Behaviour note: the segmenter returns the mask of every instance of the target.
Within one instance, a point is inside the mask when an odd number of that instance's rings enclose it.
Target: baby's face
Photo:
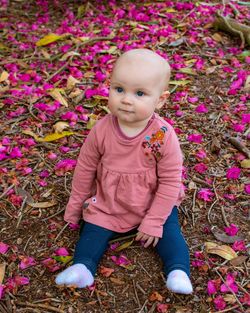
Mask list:
[[[148,62],[142,58],[127,58],[125,57],[118,62],[115,67],[112,75],[111,82],[108,105],[110,110],[113,115],[117,116],[118,120],[124,124],[132,126],[147,124],[148,121],[151,117],[156,108],[161,107],[163,101],[162,96],[164,92],[164,85],[167,77],[163,77],[161,65],[156,62]]]

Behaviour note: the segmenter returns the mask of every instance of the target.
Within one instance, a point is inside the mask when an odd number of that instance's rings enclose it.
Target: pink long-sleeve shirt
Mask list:
[[[78,223],[81,218],[90,223],[118,232],[126,232],[138,226],[138,230],[152,236],[162,237],[163,226],[175,205],[179,205],[184,195],[181,181],[182,165],[182,155],[177,137],[171,125],[157,115],[153,115],[146,128],[134,137],[127,137],[121,130],[115,116],[108,114],[98,122],[91,130],[80,151],[73,178],[71,195],[64,216],[65,221],[72,223]]]

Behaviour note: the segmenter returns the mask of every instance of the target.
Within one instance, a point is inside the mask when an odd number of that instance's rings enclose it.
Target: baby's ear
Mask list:
[[[168,91],[164,91],[161,95],[160,97],[156,108],[158,109],[162,108],[162,107],[165,103],[166,99],[170,96],[170,92]]]

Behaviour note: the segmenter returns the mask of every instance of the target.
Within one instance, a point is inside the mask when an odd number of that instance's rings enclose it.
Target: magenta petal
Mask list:
[[[68,256],[69,254],[68,250],[66,248],[62,247],[62,248],[57,249],[55,252],[56,255],[61,256]]]
[[[16,286],[25,285],[29,284],[30,281],[28,280],[30,279],[24,276],[17,276],[15,278],[14,276],[15,283],[18,285]]]
[[[0,284],[0,300],[3,298],[4,294],[4,289],[5,289],[4,285]]]
[[[210,280],[209,282],[208,280],[207,289],[208,295],[210,295],[216,293],[217,290],[216,289],[214,282]]]
[[[0,242],[0,254],[4,254],[8,251],[9,247],[10,246],[2,242]]]

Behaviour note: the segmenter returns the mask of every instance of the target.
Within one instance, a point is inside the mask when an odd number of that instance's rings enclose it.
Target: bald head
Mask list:
[[[162,57],[156,53],[148,49],[133,49],[126,52],[120,56],[116,62],[114,68],[113,72],[122,65],[127,64],[128,66],[132,66],[137,68],[139,72],[143,72],[144,73],[146,69],[153,77],[157,77],[158,82],[161,89],[163,91],[167,90],[171,72],[170,67],[167,61]]]

